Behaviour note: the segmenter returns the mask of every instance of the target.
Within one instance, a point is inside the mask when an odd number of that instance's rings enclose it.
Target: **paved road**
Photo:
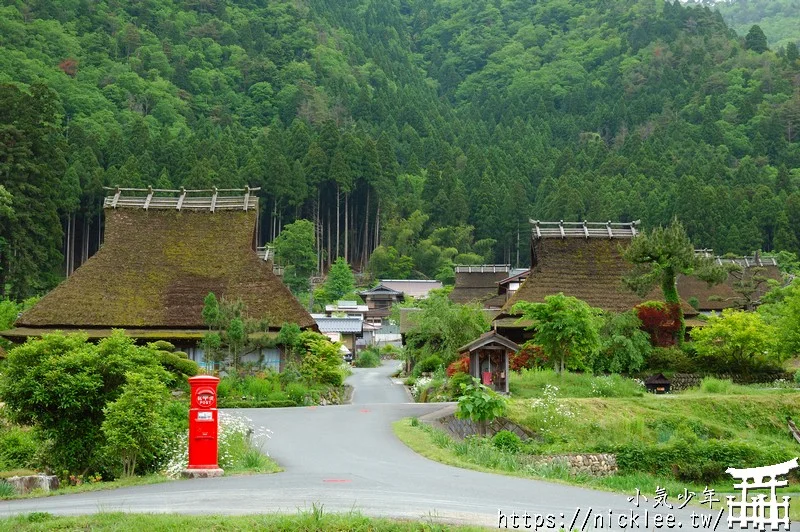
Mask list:
[[[446,466],[421,457],[410,450],[394,436],[390,425],[393,420],[434,411],[442,405],[412,404],[403,386],[389,379],[397,363],[387,363],[376,369],[355,369],[348,382],[354,386],[353,405],[276,409],[250,409],[241,413],[275,432],[268,445],[271,456],[286,469],[280,474],[200,479],[90,493],[24,500],[0,502],[0,516],[43,510],[57,514],[81,514],[105,511],[160,512],[245,514],[276,511],[293,512],[300,508],[323,505],[325,511],[347,511],[354,509],[369,515],[479,524],[494,527],[511,521],[499,523],[499,510],[508,516],[513,513],[554,514],[554,524],[569,526],[578,507],[582,508],[573,528],[580,528],[589,509],[593,512],[585,529],[592,529],[594,516],[612,511],[614,526],[610,528],[606,518],[604,529],[619,529],[618,513],[639,512],[638,529],[654,530],[651,487],[646,493],[650,501],[637,510],[623,496],[563,485],[483,473]],[[688,510],[674,512],[683,529],[693,530]],[[649,509],[650,526],[644,524],[644,508]],[[723,515],[718,529],[726,529],[726,519]]]

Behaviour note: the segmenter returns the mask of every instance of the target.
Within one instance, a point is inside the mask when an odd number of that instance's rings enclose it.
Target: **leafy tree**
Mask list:
[[[408,256],[401,256],[397,250],[391,246],[386,247],[382,246],[378,246],[373,252],[369,260],[368,270],[374,279],[408,279],[414,266],[413,259]]]
[[[123,387],[133,375],[145,375],[147,380],[164,383],[171,379],[152,351],[146,347],[139,347],[121,331],[115,331],[111,337],[102,340],[96,345],[88,342],[85,334],[64,335],[59,333],[28,340],[25,344],[10,351],[0,383],[0,392],[7,416],[14,422],[33,426],[47,444],[42,456],[46,465],[57,471],[67,470],[79,474],[100,470],[105,465],[102,450],[107,441],[101,425],[105,419],[104,408],[118,399],[123,392]]]
[[[748,49],[758,53],[762,53],[768,50],[767,38],[762,29],[757,25],[753,25],[748,32],[745,38],[745,47]]]
[[[800,353],[800,311],[800,281],[795,279],[792,283],[784,287],[776,287],[764,296],[762,305],[758,307],[758,312],[766,322],[775,327],[777,332],[778,344],[785,357],[790,358]]]
[[[535,330],[534,345],[540,346],[547,357],[554,362],[555,372],[563,372],[567,367],[574,368],[583,367],[597,353],[601,346],[599,332],[598,311],[579,299],[561,293],[545,297],[544,303],[519,302],[513,308],[514,313],[522,315],[522,319],[532,320],[531,330]]]
[[[709,258],[696,254],[683,226],[677,219],[673,219],[668,227],[657,227],[634,238],[624,253],[625,259],[634,264],[633,270],[623,280],[627,286],[643,297],[650,293],[657,285],[661,288],[665,301],[676,309],[680,322],[680,326],[676,340],[681,345],[685,335],[685,326],[680,298],[677,291],[676,280],[678,274],[695,275],[707,282],[717,284],[724,281],[726,277],[725,270],[714,265],[713,261]]]
[[[421,311],[414,313],[413,324],[406,334],[407,345],[411,358],[417,362],[434,355],[440,356],[446,366],[457,357],[459,348],[487,331],[489,327],[483,312],[478,307],[453,303],[445,293],[431,293],[428,298],[420,302]]]
[[[138,464],[153,462],[167,442],[169,422],[166,417],[166,407],[169,400],[169,391],[157,377],[139,373],[128,373],[120,396],[103,409],[105,416],[101,426],[106,442],[106,451],[121,462],[123,477],[134,476]]]
[[[283,230],[274,242],[276,257],[277,262],[285,267],[291,267],[290,275],[284,274],[284,282],[296,293],[308,291],[309,284],[308,280],[316,268],[317,260],[315,249],[314,228],[313,223],[307,220],[298,220],[285,226]]]
[[[235,371],[240,371],[242,356],[257,350],[265,345],[265,334],[268,330],[269,325],[265,319],[260,320],[246,317],[246,307],[241,301],[229,301],[225,299],[218,301],[213,293],[209,293],[204,300],[203,317],[210,329],[203,337],[204,358],[207,363],[220,364],[231,368]]]
[[[306,331],[301,334],[301,341],[305,350],[299,369],[300,373],[308,384],[325,384],[333,386],[342,386],[345,376],[341,370],[342,356],[339,350],[340,344],[331,342],[327,337],[312,331]]]
[[[455,415],[458,419],[469,419],[478,424],[480,434],[485,437],[488,423],[499,417],[504,415],[507,407],[506,399],[480,383],[477,379],[473,378],[473,382],[469,384],[461,384],[461,394],[458,399]]]
[[[634,372],[643,368],[652,348],[648,334],[641,329],[642,323],[632,310],[621,314],[608,314],[603,317],[603,324],[600,329],[600,348],[592,363],[592,369],[596,372]]]
[[[343,257],[339,257],[331,267],[324,285],[324,297],[326,301],[334,302],[353,292],[355,288],[354,277],[349,265]]]
[[[778,330],[765,322],[760,314],[730,309],[724,309],[721,316],[712,316],[704,327],[692,329],[691,335],[698,358],[708,369],[718,371],[723,368],[727,371],[745,373],[777,367],[781,360],[778,343]]]

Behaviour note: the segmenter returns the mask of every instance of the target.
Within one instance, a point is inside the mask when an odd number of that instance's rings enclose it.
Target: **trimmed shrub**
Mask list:
[[[196,376],[199,372],[199,367],[195,362],[182,357],[175,353],[163,351],[158,351],[158,358],[161,365],[170,372],[179,376],[188,376],[186,377]]]
[[[534,345],[530,342],[526,342],[517,353],[513,354],[509,360],[509,370],[519,373],[524,369],[542,368],[550,365],[550,361],[543,351],[541,347]]]
[[[690,373],[696,371],[696,366],[686,351],[675,347],[656,347],[651,352],[646,362],[647,370],[672,371],[686,373]]]
[[[522,443],[520,438],[517,434],[507,430],[502,430],[494,435],[492,439],[492,444],[499,449],[508,452],[518,452]]]
[[[457,398],[461,395],[464,388],[472,383],[472,377],[467,373],[462,372],[454,374],[448,381],[448,385],[450,393],[453,398]]]
[[[416,369],[418,368],[420,373],[431,373],[443,365],[443,361],[438,355],[433,355],[419,362]]]

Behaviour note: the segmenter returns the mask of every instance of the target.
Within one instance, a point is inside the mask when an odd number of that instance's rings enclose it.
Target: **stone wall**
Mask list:
[[[480,435],[480,429],[478,424],[468,419],[458,419],[451,413],[438,418],[434,420],[436,425],[448,432],[450,435],[458,439],[463,439],[469,436],[476,435]],[[506,430],[517,434],[523,441],[532,438],[533,434],[511,421],[505,418],[498,418],[487,425],[485,436],[490,437],[501,431]]]
[[[738,384],[770,383],[781,379],[789,381],[793,380],[795,374],[788,372],[777,372],[771,373],[743,375],[726,373],[711,375],[695,373],[677,373],[668,379],[671,383],[671,391],[680,391],[695,387],[699,387],[703,378],[708,377],[714,377],[720,379],[728,379]]]
[[[618,471],[616,456],[612,454],[599,453],[601,454],[577,454],[547,455],[533,458],[533,463],[540,464],[548,464],[562,462],[568,466],[572,474],[586,474],[592,476],[605,476],[613,474]]]

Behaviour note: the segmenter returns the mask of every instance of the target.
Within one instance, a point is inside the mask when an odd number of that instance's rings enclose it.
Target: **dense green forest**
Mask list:
[[[800,43],[800,0],[687,0],[688,3],[705,4],[719,10],[726,22],[741,35],[745,35],[753,24],[758,24],[768,37],[769,46],[777,48],[784,47],[790,43]]]
[[[696,245],[730,253],[800,249],[800,61],[790,53],[766,50],[758,38],[738,37],[715,10],[652,0],[256,0],[2,0],[0,22],[0,291],[18,299],[47,289],[96,251],[102,236],[102,186],[177,188],[261,186],[260,243],[272,241],[285,225],[301,217],[315,222],[318,265],[324,269],[339,256],[377,275],[447,277],[454,262],[526,262],[528,219],[642,220],[647,227],[681,218]]]

